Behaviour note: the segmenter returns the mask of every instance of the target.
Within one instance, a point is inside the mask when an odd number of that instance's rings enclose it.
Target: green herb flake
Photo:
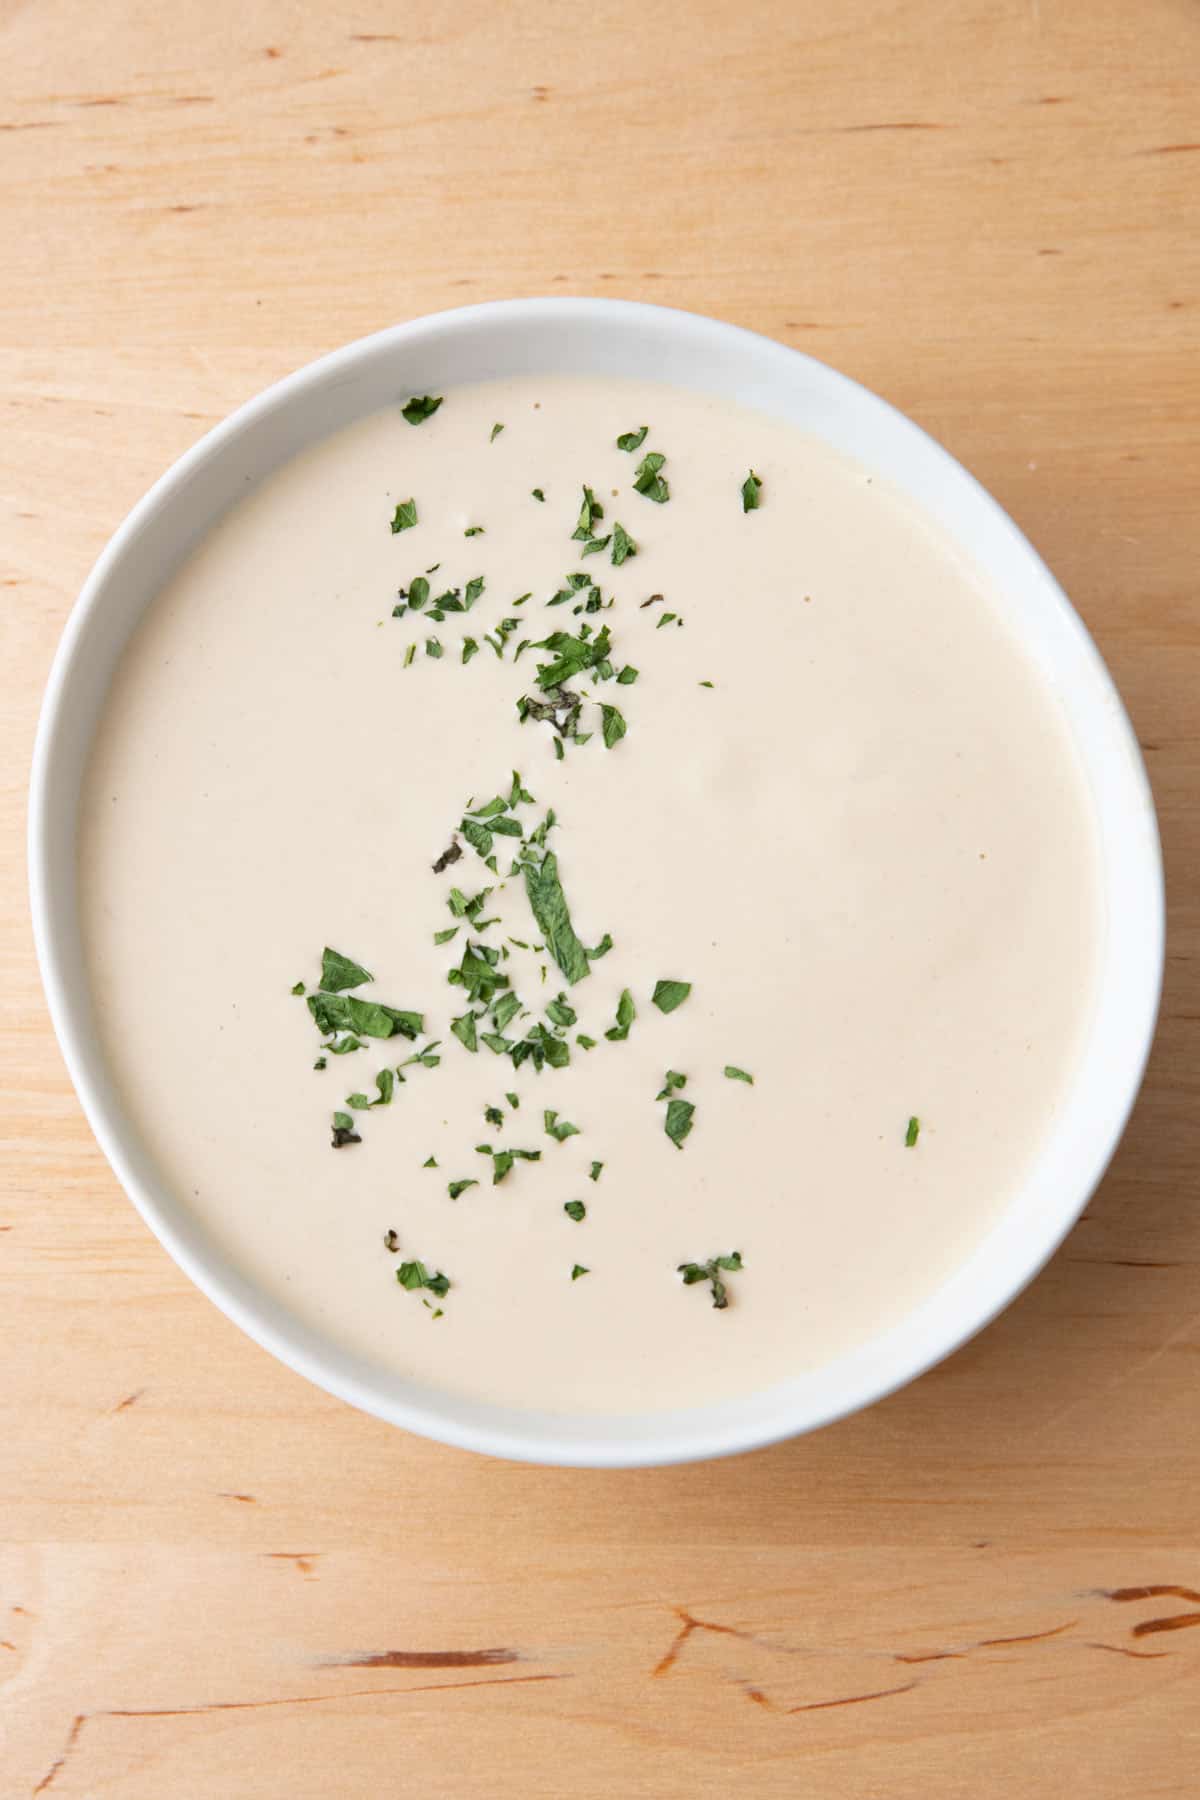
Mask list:
[[[489,443],[494,442],[497,437],[502,433],[506,426],[501,422],[495,422],[492,427],[489,438]]]
[[[464,538],[470,538],[484,534],[485,528],[480,525],[473,525],[464,530]]]
[[[644,425],[637,430],[620,434],[616,440],[616,446],[621,450],[630,453],[640,447],[648,432],[648,426]]]
[[[292,986],[290,992],[292,996],[303,996],[306,990],[304,981],[299,981]]]
[[[574,1222],[582,1222],[586,1215],[586,1205],[581,1201],[574,1200],[564,1203],[563,1209],[567,1216]]]
[[[700,681],[698,685],[706,689],[713,689],[715,684],[711,681]]]
[[[593,525],[603,517],[604,509],[589,486],[584,485],[582,489],[583,499],[576,527],[572,534],[573,540],[586,542],[593,537]]]
[[[638,680],[639,672],[637,668],[631,665],[625,665],[620,671],[616,678],[618,685],[631,685]]]
[[[916,1116],[910,1116],[905,1135],[905,1147],[913,1147],[917,1144],[920,1131],[920,1119]]]
[[[566,1120],[560,1120],[556,1110],[546,1109],[543,1115],[545,1131],[556,1141],[561,1143],[571,1136],[580,1134],[580,1127]]]
[[[323,1054],[315,1060],[313,1066],[314,1071],[323,1071],[327,1066],[327,1059]]]
[[[531,492],[533,498],[540,502],[545,502],[545,496],[544,491],[540,488],[534,488]]]
[[[728,1306],[728,1291],[720,1274],[741,1271],[744,1265],[739,1251],[734,1251],[728,1255],[711,1258],[704,1263],[686,1262],[677,1266],[677,1271],[682,1277],[684,1286],[688,1286],[707,1281],[711,1285],[713,1307],[721,1311]]]
[[[452,1201],[457,1200],[463,1192],[479,1184],[475,1178],[467,1178],[449,1182],[447,1192]]]
[[[726,1078],[743,1082],[749,1085],[754,1085],[754,1078],[752,1074],[734,1065],[725,1065],[723,1072]]]
[[[402,415],[410,425],[419,425],[434,415],[443,403],[443,396],[434,397],[427,394],[423,396],[413,396],[402,409]]]
[[[637,492],[658,504],[666,503],[670,496],[669,484],[660,472],[666,461],[665,454],[651,451],[642,459],[637,468],[633,485]]]
[[[691,991],[692,983],[671,979],[659,979],[656,984],[652,997],[652,1002],[663,1014],[670,1014],[687,999]]]
[[[415,499],[411,499],[397,504],[390,526],[392,534],[397,534],[416,525],[418,517]]]
[[[539,864],[528,860],[523,866],[526,893],[538,928],[552,957],[568,981],[573,984],[591,972],[587,955],[572,926],[568,905],[558,873],[557,860],[553,852],[547,851]]]
[[[618,521],[614,526],[612,537],[611,563],[615,566],[619,566],[638,553],[638,545]]]
[[[752,469],[741,487],[742,508],[744,513],[748,513],[761,507],[762,502],[761,498],[763,483],[761,479]]]
[[[405,668],[410,667],[415,659],[416,649],[415,643],[409,643],[406,649],[403,662]]]
[[[589,1179],[594,1182],[598,1181],[601,1172],[604,1166],[603,1162],[599,1161],[592,1161],[589,1170]]]
[[[684,1141],[692,1130],[695,1108],[693,1103],[677,1098],[671,1098],[668,1102],[664,1126],[666,1134],[678,1149],[682,1149]]]
[[[357,962],[326,946],[322,954],[321,989],[328,993],[338,993],[373,981],[373,975]],[[294,993],[303,989],[293,989]]]
[[[606,748],[611,749],[625,737],[627,730],[626,722],[623,715],[617,707],[602,703],[601,709],[602,717],[602,736]]]
[[[577,1263],[573,1265],[571,1272],[571,1280],[573,1282],[590,1272],[590,1269]]]
[[[440,659],[443,655],[443,647],[440,642],[436,637],[429,637],[425,643],[425,648],[427,656],[433,659]]]
[[[455,925],[433,933],[433,941],[435,945],[441,945],[453,939],[459,930],[459,926]]]
[[[332,1147],[339,1149],[349,1144],[360,1143],[361,1138],[354,1128],[354,1121],[351,1114],[337,1110],[332,1116]]]
[[[436,1168],[439,1166],[435,1158],[431,1155],[422,1165],[423,1168]]]
[[[378,1098],[370,1102],[370,1106],[378,1106],[390,1104],[393,1097],[395,1081],[395,1074],[391,1068],[384,1068],[376,1074],[376,1084],[378,1092]]]
[[[579,1033],[576,1038],[576,1043],[585,1050],[591,1050],[597,1046],[598,1040],[585,1034]]]
[[[611,1041],[623,1041],[628,1038],[630,1028],[636,1017],[636,1009],[631,992],[626,988],[621,992],[616,1011],[616,1024],[605,1031],[605,1038]]]
[[[461,656],[461,664],[466,665],[474,655],[478,653],[479,647],[478,641],[471,637],[467,637],[463,641]]]
[[[422,1262],[415,1260],[401,1263],[397,1271],[397,1280],[402,1287],[409,1291],[427,1289],[439,1297],[443,1297],[452,1285],[449,1279],[439,1271],[433,1275]]]
[[[505,1095],[506,1100],[512,1109],[519,1109],[520,1102],[519,1097],[514,1091],[508,1091]]]

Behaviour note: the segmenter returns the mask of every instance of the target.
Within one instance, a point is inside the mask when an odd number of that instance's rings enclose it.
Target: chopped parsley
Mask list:
[[[566,1120],[560,1120],[556,1110],[546,1109],[543,1115],[545,1131],[560,1144],[571,1136],[580,1134],[580,1127]]]
[[[604,1166],[603,1162],[597,1161],[592,1161],[589,1171],[589,1179],[595,1182],[599,1179],[600,1174]]]
[[[410,1291],[427,1289],[439,1297],[444,1297],[451,1285],[450,1279],[440,1272],[431,1273],[420,1260],[402,1262],[397,1271],[397,1280],[402,1287]]]
[[[618,521],[614,526],[612,537],[611,563],[615,566],[619,566],[638,553],[638,545]]]
[[[432,866],[434,874],[440,874],[449,866],[459,860],[462,854],[462,849],[456,837],[452,837],[451,842],[446,851],[441,854]]]
[[[586,1205],[581,1201],[574,1200],[564,1203],[563,1209],[567,1216],[575,1222],[581,1222],[586,1216]]]
[[[540,1161],[542,1154],[540,1150],[534,1151],[516,1148],[495,1150],[488,1143],[476,1146],[477,1152],[492,1159],[493,1169],[493,1185],[499,1184],[508,1174],[518,1159],[529,1161]]]
[[[748,513],[761,507],[762,502],[761,498],[763,483],[761,479],[752,469],[741,487],[742,508],[744,513]]]
[[[690,1133],[693,1126],[695,1107],[693,1103],[673,1096],[668,1101],[664,1125],[666,1134],[678,1149],[682,1149],[684,1141]]]
[[[916,1116],[910,1116],[905,1135],[905,1147],[913,1147],[917,1144],[920,1131],[920,1119]]]
[[[497,437],[505,428],[503,422],[497,422],[493,424],[489,438],[489,443],[494,442]]]
[[[667,460],[664,454],[651,451],[643,457],[637,468],[633,485],[636,492],[659,504],[665,503],[670,498],[669,482],[659,473]]]
[[[465,666],[478,651],[479,647],[477,640],[471,637],[467,637],[463,641],[461,661]]]
[[[630,1028],[636,1017],[636,1009],[631,992],[626,988],[621,992],[616,1011],[616,1024],[605,1031],[605,1038],[612,1041],[622,1041],[628,1038]]]
[[[402,409],[402,415],[410,425],[418,425],[426,421],[439,409],[443,402],[443,396],[434,397],[427,394],[423,396],[413,396]]]
[[[513,1111],[519,1109],[520,1102],[517,1094],[512,1091],[507,1091],[505,1097]]]
[[[451,1032],[464,1046],[468,1051],[476,1052],[478,1047],[476,1028],[476,1014],[468,1013],[451,1019],[450,1028]]]
[[[687,999],[691,991],[691,983],[673,979],[659,979],[656,984],[652,997],[652,1003],[664,1014],[670,1014]]]
[[[335,1111],[332,1116],[332,1148],[339,1149],[349,1144],[362,1142],[361,1136],[354,1130],[354,1121],[350,1113]]]
[[[443,654],[443,648],[439,640],[435,637],[426,638],[425,647],[427,656],[434,659],[440,659]]]
[[[573,984],[590,973],[588,957],[573,928],[567,902],[558,873],[557,859],[553,852],[547,850],[539,863],[528,859],[522,863],[526,892],[536,923],[550,954],[568,981]]]
[[[618,685],[631,685],[636,682],[639,676],[639,672],[637,668],[631,665],[625,665],[620,671],[616,678]]]
[[[617,707],[602,703],[601,709],[602,717],[602,736],[606,748],[612,748],[626,736],[627,726],[623,715]]]
[[[573,1282],[591,1271],[586,1267],[577,1263],[573,1265],[571,1272],[571,1279]]]
[[[722,1273],[738,1272],[743,1269],[741,1253],[733,1250],[729,1255],[713,1257],[704,1263],[686,1262],[677,1266],[677,1272],[682,1276],[684,1285],[688,1286],[707,1281],[711,1286],[713,1308],[723,1310],[728,1306],[728,1295],[726,1285],[721,1278]]]
[[[640,447],[648,432],[648,426],[644,425],[637,430],[620,434],[616,440],[617,447],[626,452],[631,452]]]
[[[374,976],[361,965],[327,946],[322,952],[322,966],[320,988],[329,993],[336,993],[374,981]],[[302,983],[291,990],[295,993],[303,992]]]
[[[588,542],[594,537],[593,525],[604,517],[604,508],[588,485],[582,487],[583,500],[575,529],[572,534],[573,540]]]
[[[535,488],[531,490],[532,497],[541,502],[545,502],[545,496],[544,491],[540,488]]]
[[[723,1072],[726,1078],[743,1082],[749,1085],[754,1085],[754,1078],[752,1074],[734,1065],[725,1065]]]
[[[396,1077],[393,1070],[386,1067],[376,1073],[376,1082],[378,1097],[369,1103],[372,1107],[390,1104],[393,1096]]]
[[[451,1181],[448,1185],[448,1197],[453,1201],[457,1200],[461,1194],[470,1188],[480,1184],[474,1177]]]
[[[397,504],[390,526],[392,534],[397,534],[416,525],[418,516],[415,499],[411,499]]]
[[[435,1158],[431,1155],[422,1165],[423,1168],[436,1168],[439,1166]]]
[[[290,991],[292,996],[302,996],[306,990],[304,981],[298,981],[292,987]]]

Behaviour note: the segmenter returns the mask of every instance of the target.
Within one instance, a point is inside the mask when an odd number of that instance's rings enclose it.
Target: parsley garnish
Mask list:
[[[434,659],[440,659],[443,654],[443,648],[439,640],[435,637],[426,638],[425,647],[427,656]]]
[[[752,1074],[734,1065],[725,1065],[723,1072],[726,1078],[741,1081],[750,1085],[754,1085],[754,1078]]]
[[[728,1296],[725,1283],[721,1279],[721,1272],[738,1272],[744,1267],[740,1252],[734,1251],[728,1255],[715,1257],[704,1263],[686,1262],[677,1266],[677,1272],[682,1274],[684,1286],[707,1281],[711,1284],[713,1308],[721,1310],[728,1306]]]
[[[559,1119],[557,1111],[546,1108],[543,1115],[545,1131],[560,1144],[571,1136],[580,1134],[580,1128],[569,1121]]]
[[[476,639],[468,637],[463,640],[461,659],[463,665],[467,664],[480,648]]]
[[[601,1161],[592,1161],[589,1172],[589,1177],[593,1182],[597,1181],[604,1165]]]
[[[542,1154],[540,1150],[532,1151],[518,1148],[495,1150],[489,1144],[481,1144],[475,1147],[479,1153],[491,1158],[493,1165],[493,1185],[499,1184],[511,1170],[516,1160],[539,1161]]]
[[[438,1166],[435,1158],[431,1155],[422,1165],[423,1168],[437,1168]]]
[[[328,993],[336,993],[373,981],[374,976],[361,965],[327,946],[322,952],[322,965],[320,987]],[[292,989],[293,993],[303,992],[302,986]]]
[[[466,1178],[449,1182],[447,1192],[452,1201],[457,1200],[464,1191],[480,1183],[474,1178]]]
[[[411,499],[397,504],[390,526],[392,534],[396,534],[404,530],[415,526],[417,522],[417,508],[415,499]]]
[[[639,672],[637,668],[631,665],[625,665],[618,674],[616,678],[618,685],[631,685],[636,682],[639,676]]]
[[[534,488],[531,492],[533,497],[540,502],[545,502],[545,497],[544,491],[540,488]]]
[[[304,981],[299,981],[292,986],[290,992],[292,996],[300,996],[304,994],[306,990]]]
[[[616,1012],[616,1024],[605,1031],[605,1038],[611,1041],[622,1041],[628,1038],[630,1027],[636,1017],[636,1009],[630,989],[623,989],[619,999]]]
[[[489,438],[489,442],[494,442],[496,438],[505,428],[503,422],[498,422],[493,425]]]
[[[557,860],[553,852],[547,851],[539,863],[527,859],[522,865],[527,896],[538,928],[552,957],[568,981],[573,984],[590,973],[588,957],[573,928],[565,895],[558,874]]]
[[[677,1150],[684,1148],[684,1141],[693,1126],[694,1104],[689,1100],[678,1100],[669,1097],[666,1120],[662,1121],[662,1128]],[[684,1084],[685,1076],[679,1075],[674,1084],[680,1087]],[[666,1098],[667,1088],[658,1095],[658,1101]],[[671,1071],[667,1071],[667,1085],[671,1085]]]
[[[397,1271],[397,1280],[402,1287],[410,1291],[427,1289],[439,1297],[444,1297],[451,1285],[450,1279],[440,1272],[433,1275],[419,1259],[402,1263]]]
[[[598,502],[592,489],[585,484],[582,489],[583,499],[576,527],[572,534],[572,539],[586,542],[594,536],[593,524],[603,518],[604,510],[603,505]]]
[[[761,478],[751,469],[741,488],[742,505],[744,514],[762,507],[761,495],[763,484]]]
[[[451,1019],[450,1028],[451,1032],[464,1046],[467,1050],[473,1052],[477,1052],[476,1016],[472,1012]]]
[[[434,397],[427,394],[421,397],[413,396],[402,409],[403,416],[410,425],[419,425],[428,419],[439,409],[443,402],[443,396]]]
[[[471,538],[475,536],[484,534],[485,528],[480,525],[474,525],[464,530],[464,537]]]
[[[626,452],[631,452],[640,447],[648,432],[648,426],[644,425],[637,430],[620,434],[616,440],[617,447]]]
[[[586,1215],[586,1206],[582,1201],[575,1200],[564,1203],[563,1209],[567,1216],[575,1222],[582,1222]]]
[[[602,736],[606,748],[611,749],[626,735],[627,727],[623,714],[614,706],[603,703],[601,707],[602,719]]]
[[[337,1111],[332,1114],[332,1147],[338,1149],[352,1143],[359,1143],[363,1140],[354,1128],[354,1121],[351,1115],[345,1112]]]
[[[371,1107],[390,1104],[394,1094],[395,1074],[391,1068],[384,1068],[376,1073],[376,1084],[378,1092],[378,1098],[370,1102]]]
[[[656,984],[651,1001],[665,1014],[671,1013],[688,998],[691,991],[691,983],[672,979],[659,979]]]
[[[920,1130],[920,1119],[913,1115],[908,1122],[905,1138],[905,1147],[914,1147],[917,1143]]]
[[[577,1263],[573,1265],[571,1272],[571,1280],[574,1281],[590,1272],[590,1269]]]
[[[459,860],[462,854],[462,849],[455,836],[448,847],[438,858],[432,866],[434,874],[440,874],[449,866]]]
[[[614,566],[618,566],[637,554],[638,546],[622,525],[618,521],[614,526],[612,537],[611,561]]]
[[[656,503],[661,504],[669,500],[670,494],[668,482],[659,473],[666,461],[665,455],[657,452],[650,452],[641,460],[636,471],[633,485],[635,490]]]

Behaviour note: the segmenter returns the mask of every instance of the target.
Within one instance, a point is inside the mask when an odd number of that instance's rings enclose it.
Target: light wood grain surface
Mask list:
[[[0,1195],[0,1795],[118,1800],[409,1795],[497,1800],[692,1797],[1192,1796],[1200,1789],[1200,1229],[1197,1159],[1200,364],[1200,12],[1193,0],[732,0],[378,4],[3,0],[0,69],[4,899],[0,936],[6,1101]],[[881,391],[943,439],[1011,509],[1067,585],[1127,695],[1161,806],[1172,907],[1165,1014],[1143,1097],[1109,1178],[1053,1265],[1008,1314],[950,1362],[884,1405],[806,1440],[719,1465],[630,1473],[548,1472],[482,1461],[407,1437],[321,1396],[242,1337],[175,1271],[119,1192],[80,1116],[47,1025],[30,946],[21,840],[29,749],[41,686],[68,607],[99,547],[142,490],[214,420],[311,355],[395,320],[469,300],[547,292],[637,296],[722,315],[819,355]]]

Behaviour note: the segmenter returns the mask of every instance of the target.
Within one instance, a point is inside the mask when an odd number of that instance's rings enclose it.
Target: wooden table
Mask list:
[[[1200,1240],[1197,1151],[1199,606],[1197,600],[1200,14],[1192,0],[756,0],[314,6],[8,0],[0,14],[3,458],[5,1155],[0,1183],[0,1793],[66,1800],[306,1800],[410,1794],[491,1800],[1025,1796],[1193,1796],[1200,1788]],[[29,746],[46,666],[75,591],[113,526],[161,469],[231,407],[313,355],[392,321],[469,300],[545,292],[638,296],[725,316],[835,363],[915,415],[974,470],[1032,535],[1078,604],[1128,698],[1157,788],[1173,900],[1164,1017],[1144,1094],[1111,1174],[1054,1264],[1007,1315],[947,1364],[881,1406],[806,1440],[719,1465],[599,1475],[494,1464],[407,1437],[322,1396],[242,1337],[176,1271],[120,1194],[81,1118],[48,1027],[31,953],[20,842]]]

